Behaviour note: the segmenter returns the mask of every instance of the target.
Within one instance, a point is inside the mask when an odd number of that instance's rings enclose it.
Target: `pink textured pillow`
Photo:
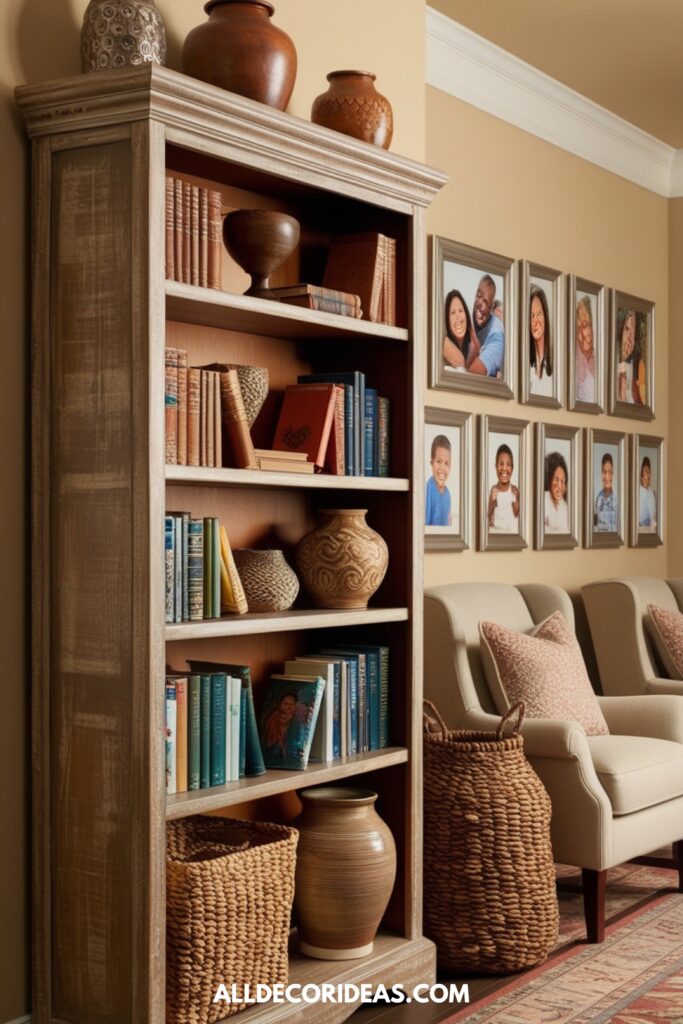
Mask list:
[[[527,717],[578,721],[588,735],[608,734],[609,730],[587,674],[581,650],[574,634],[559,611],[538,625],[530,635],[490,622],[481,622],[479,626],[483,664],[487,680],[498,711],[502,714],[517,701],[524,701]]]
[[[651,634],[661,661],[670,679],[683,679],[683,614],[650,604],[646,607],[649,614],[649,630]]]

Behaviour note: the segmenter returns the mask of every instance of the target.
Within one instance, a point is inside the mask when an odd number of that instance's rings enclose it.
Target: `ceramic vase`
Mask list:
[[[328,73],[327,78],[329,85],[327,92],[317,97],[312,106],[311,121],[386,149],[390,146],[393,133],[393,113],[389,101],[375,89],[374,83],[376,76],[370,72],[345,70]]]
[[[185,40],[182,55],[182,71],[189,75],[281,110],[285,111],[293,90],[297,67],[297,57],[294,45],[289,36],[270,21],[275,7],[265,0],[209,0],[203,9],[209,16],[208,21],[192,30]]]
[[[382,537],[368,526],[365,520],[367,510],[362,509],[320,510],[321,524],[302,539],[297,549],[297,563],[303,583],[311,595],[316,606],[326,608],[364,608],[383,580],[388,564],[388,548]]]
[[[233,556],[246,598],[249,612],[275,612],[287,610],[292,606],[299,592],[299,582],[297,576],[287,562],[281,550],[235,549]]]
[[[85,12],[81,33],[81,67],[83,72],[88,72],[141,65],[147,63],[166,64],[166,34],[163,20],[153,0],[91,0]]]
[[[301,952],[320,959],[338,960],[359,958],[371,954],[375,936],[393,889],[396,871],[396,855],[394,839],[388,827],[375,810],[376,793],[369,790],[331,787],[321,787],[300,792],[304,810],[295,823],[299,831],[295,884],[295,903]]]

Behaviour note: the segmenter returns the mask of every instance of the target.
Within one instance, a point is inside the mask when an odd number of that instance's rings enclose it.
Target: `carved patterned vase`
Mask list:
[[[269,391],[269,380],[268,369],[264,367],[249,365],[227,364],[228,368],[236,370],[249,427],[252,427],[264,403]]]
[[[273,5],[265,0],[208,0],[204,8],[209,17],[208,21],[192,30],[186,38],[182,53],[182,71],[189,75],[281,110],[285,110],[291,96],[297,71],[297,53],[291,38],[270,21],[274,11]]]
[[[292,606],[299,592],[299,581],[295,573],[286,560],[281,550],[235,549],[233,553],[235,564],[244,590],[249,612],[275,612],[287,610]]]
[[[88,72],[141,65],[145,63],[166,64],[166,34],[163,20],[153,0],[91,0],[85,12],[81,33],[81,66],[83,72]]]
[[[387,545],[381,536],[369,527],[365,520],[367,509],[340,509],[336,510],[321,510],[322,523],[302,539],[297,549],[297,563],[303,583],[318,607],[329,608],[366,608],[370,598],[379,587],[385,575],[389,558]]]
[[[330,72],[326,77],[330,84],[327,92],[317,97],[312,105],[311,118],[313,122],[387,149],[390,145],[393,133],[393,113],[389,101],[375,89],[374,82],[377,76],[368,72],[348,70]]]
[[[394,839],[388,827],[375,810],[376,793],[369,790],[334,787],[321,787],[300,792],[304,810],[295,823],[299,831],[295,883],[295,904],[301,952],[320,959],[340,960],[358,958],[372,953],[374,939],[392,891],[396,873],[396,853]]]

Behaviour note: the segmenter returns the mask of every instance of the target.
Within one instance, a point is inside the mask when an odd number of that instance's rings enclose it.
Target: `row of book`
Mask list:
[[[224,461],[235,466],[255,466],[248,423],[236,370],[225,364],[210,364],[198,367],[189,367],[187,350],[169,346],[165,351],[165,463],[191,466],[222,467]]]
[[[165,183],[165,275],[167,279],[197,286],[221,289],[222,226],[221,192],[194,185],[182,179],[167,176]]]
[[[189,671],[166,674],[165,690],[166,790],[169,795],[213,787],[265,772],[256,723],[249,668],[237,665],[218,666],[212,663],[189,661]]]
[[[247,612],[247,603],[230,548],[225,529],[216,517],[192,518],[187,511],[168,511],[165,517],[165,622],[172,623],[220,618],[222,611],[243,614]]]

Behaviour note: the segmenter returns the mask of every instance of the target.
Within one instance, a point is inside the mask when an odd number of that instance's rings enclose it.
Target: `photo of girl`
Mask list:
[[[530,391],[532,395],[553,397],[553,364],[550,315],[547,298],[544,290],[540,287],[533,286],[530,296],[529,321],[529,337]]]
[[[425,412],[424,457],[424,524],[426,549],[461,550],[469,546],[470,456],[470,414],[427,408]]]
[[[579,450],[580,428],[567,425],[537,423],[535,427],[536,447],[535,500],[535,546],[537,550],[551,549],[571,549],[580,543],[580,523],[578,482],[580,477],[580,454]]]
[[[631,545],[637,547],[653,547],[663,544],[664,540],[663,522],[665,505],[663,493],[664,479],[663,438],[636,434],[632,436],[631,475]]]
[[[562,454],[557,451],[553,451],[545,457],[544,519],[544,531],[549,534],[566,534],[570,532],[569,517],[569,507],[567,502],[568,474],[567,462]]]
[[[642,349],[643,339],[642,323],[633,309],[619,309],[617,315],[617,356],[618,360],[617,371],[617,401],[639,405],[644,404],[646,392],[645,361]]]
[[[560,287],[562,276],[561,272],[521,260],[521,288],[520,293],[522,306],[520,376],[522,403],[555,408],[561,407],[562,362],[564,353],[564,339],[566,328],[562,318],[564,303],[563,293]]]
[[[610,392],[610,412],[616,415],[649,420],[654,418],[654,304],[613,290],[611,302],[611,318],[612,358]]]
[[[445,302],[445,335],[443,345],[443,356],[447,365],[454,369],[469,372],[480,351],[480,345],[472,321],[469,309],[461,292],[455,288],[448,292]]]
[[[480,508],[480,550],[518,550],[526,547],[527,514],[525,501],[526,489],[526,440],[529,422],[510,418],[481,415],[480,420],[480,488],[479,496]]]
[[[487,513],[489,528],[489,532],[510,533],[517,533],[519,528],[520,495],[519,489],[512,481],[514,466],[514,457],[511,447],[506,443],[502,443],[497,448],[494,461],[496,481],[490,488]]]

